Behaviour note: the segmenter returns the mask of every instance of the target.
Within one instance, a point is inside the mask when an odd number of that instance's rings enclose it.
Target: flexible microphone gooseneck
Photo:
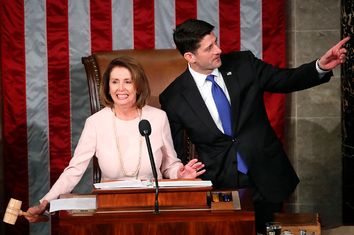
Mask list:
[[[157,172],[154,160],[151,146],[149,136],[151,133],[151,126],[148,120],[147,120],[144,119],[139,122],[139,130],[141,135],[145,137],[146,142],[149,156],[153,174],[155,182],[155,209],[154,213],[157,214],[159,213],[159,209],[158,196],[159,190],[158,181]]]

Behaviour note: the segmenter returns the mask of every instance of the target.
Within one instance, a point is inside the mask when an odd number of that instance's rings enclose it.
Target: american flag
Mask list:
[[[281,67],[285,67],[285,0],[122,0],[0,0],[1,67],[3,115],[2,119],[3,137],[3,157],[5,202],[3,210],[11,197],[23,201],[23,210],[34,204],[49,190],[71,158],[86,119],[90,114],[86,77],[81,58],[95,52],[120,49],[173,48],[172,32],[176,25],[189,18],[197,18],[207,21],[215,26],[215,32],[218,37],[221,49],[225,52],[236,50],[250,50],[258,57],[268,62]],[[280,94],[265,94],[265,100],[270,121],[281,139],[282,137],[285,97]],[[55,233],[56,229],[51,223],[30,225],[20,220],[16,226],[6,227],[7,234],[46,234]],[[75,191],[80,192],[89,192],[92,186],[91,169],[89,169]]]

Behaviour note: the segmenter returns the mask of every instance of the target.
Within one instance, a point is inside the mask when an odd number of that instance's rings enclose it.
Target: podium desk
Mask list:
[[[105,235],[145,235],[171,235],[175,234],[182,235],[210,235],[219,234],[248,235],[256,234],[255,229],[255,218],[253,208],[249,202],[250,194],[249,190],[238,190],[239,200],[234,201],[240,201],[240,209],[224,209],[224,207],[210,207],[207,203],[207,192],[210,192],[211,187],[191,187],[187,188],[162,188],[159,195],[160,209],[159,213],[154,212],[154,204],[153,189],[130,189],[108,190],[94,190],[97,209],[90,213],[75,213],[68,211],[59,211],[59,235],[92,235],[96,234]]]
[[[118,234],[123,235],[127,234],[132,235],[165,235],[171,235],[175,234],[182,235],[205,235],[218,234],[251,235],[256,234],[255,230],[254,211],[237,211],[233,210],[225,211],[213,211],[208,209],[204,210],[188,210],[162,211],[158,214],[154,214],[153,210],[149,211],[121,212],[110,212],[100,213],[96,212],[89,214],[71,214],[66,211],[59,212],[59,235],[92,235],[96,234],[105,235],[113,235]]]

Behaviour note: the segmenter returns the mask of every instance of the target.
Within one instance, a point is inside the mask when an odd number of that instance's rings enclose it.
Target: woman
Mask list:
[[[152,179],[153,177],[147,149],[144,139],[139,132],[138,125],[143,118],[151,122],[152,130],[150,137],[152,150],[159,178],[195,178],[204,173],[203,164],[194,159],[184,166],[177,157],[174,148],[168,120],[164,111],[147,105],[147,101],[150,96],[150,89],[146,75],[141,65],[131,57],[120,57],[112,61],[109,65],[103,76],[100,92],[101,100],[105,108],[94,114],[87,119],[81,136],[72,159],[50,191],[41,199],[40,205],[29,208],[28,212],[34,215],[42,214],[50,201],[59,197],[60,194],[70,193],[82,177],[93,155],[97,156],[102,174],[102,180]],[[31,222],[39,222],[39,217],[33,216],[25,217]]]

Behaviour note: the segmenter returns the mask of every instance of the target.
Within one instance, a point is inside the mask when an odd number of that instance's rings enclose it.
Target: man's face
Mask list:
[[[214,33],[212,31],[211,33],[207,35],[200,41],[200,46],[194,53],[188,52],[186,54],[190,53],[189,54],[187,59],[185,54],[185,57],[190,64],[193,70],[203,74],[209,74],[216,68],[220,67],[221,65],[221,60],[220,58],[221,50],[217,44],[217,39]]]

